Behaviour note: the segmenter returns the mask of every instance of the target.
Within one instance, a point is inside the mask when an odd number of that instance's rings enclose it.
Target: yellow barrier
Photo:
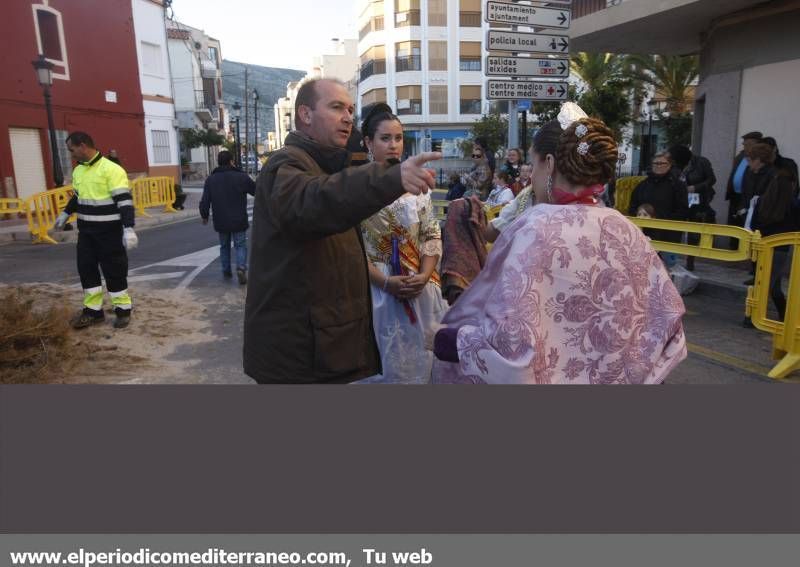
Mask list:
[[[743,228],[735,226],[697,223],[684,221],[674,221],[659,219],[646,219],[635,217],[628,217],[629,220],[641,228],[651,228],[684,233],[693,233],[701,235],[698,244],[694,245],[653,240],[652,245],[656,250],[678,254],[731,262],[747,260],[751,258],[751,251],[753,243],[760,238],[758,234]],[[726,248],[718,248],[714,246],[714,236],[732,237],[738,239],[739,244],[737,250],[730,250]]]
[[[800,233],[785,233],[762,239],[755,244],[753,257],[757,262],[754,286],[749,287],[746,306],[746,312],[755,327],[773,335],[773,357],[780,362],[769,372],[768,377],[779,379],[800,368],[800,253]],[[782,246],[794,246],[789,252],[792,256],[788,290],[786,295],[787,301],[784,322],[776,321],[768,318],[767,309],[770,299],[770,281],[775,249]]]
[[[44,242],[56,244],[55,240],[47,234],[52,228],[56,218],[65,207],[74,192],[71,186],[66,186],[35,194],[26,200],[26,213],[30,232],[34,237],[34,243]],[[69,220],[74,220],[76,215],[72,215]]]
[[[615,203],[615,208],[627,216],[632,194],[637,185],[647,178],[644,176],[633,176],[631,177],[623,177],[616,180],[614,197]]]
[[[28,209],[24,200],[15,198],[0,198],[0,215],[7,214],[24,214]]]
[[[436,219],[441,221],[445,220],[446,216],[447,207],[449,206],[450,201],[444,200],[432,200],[434,211],[434,215]]]
[[[176,212],[173,206],[175,199],[174,178],[166,176],[164,177],[147,177],[134,180],[131,184],[131,191],[135,208],[138,214],[144,216],[150,216],[145,209],[150,207],[163,206],[165,212]]]

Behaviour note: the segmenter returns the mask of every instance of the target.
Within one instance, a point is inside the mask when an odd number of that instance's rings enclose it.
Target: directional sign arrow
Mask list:
[[[560,24],[565,24],[567,20],[567,17],[564,12],[560,12],[559,17],[557,18]]]
[[[490,29],[487,33],[485,45],[488,51],[501,51],[525,53],[567,54],[569,47],[569,36],[558,34],[545,34],[500,30]]]
[[[560,85],[558,91],[559,95],[563,97],[566,91],[563,85]]]
[[[569,43],[563,38],[561,38],[560,43],[561,51],[564,52],[569,47]]]
[[[559,66],[558,68],[561,73],[564,74],[567,70],[567,65],[562,61]]]

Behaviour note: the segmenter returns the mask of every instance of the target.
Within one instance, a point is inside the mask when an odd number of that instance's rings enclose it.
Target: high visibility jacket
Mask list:
[[[73,172],[72,185],[75,193],[63,211],[69,214],[77,213],[79,231],[97,232],[119,227],[120,222],[125,227],[134,227],[134,210],[132,197],[126,172],[122,167],[105,158],[99,152],[93,159],[77,166]]]

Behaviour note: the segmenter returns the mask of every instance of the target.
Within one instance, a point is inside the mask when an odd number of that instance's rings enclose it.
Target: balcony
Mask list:
[[[199,119],[205,122],[217,120],[219,116],[216,102],[213,97],[208,95],[205,91],[195,91],[195,112]]]
[[[384,16],[375,16],[368,21],[359,31],[359,40],[363,40],[370,32],[376,31],[380,31],[384,29]]]
[[[481,12],[459,12],[459,25],[462,27],[482,27],[482,22],[481,20],[482,16]]]
[[[626,53],[652,53],[681,55],[698,52],[701,47],[701,38],[715,22],[728,15],[762,4],[763,0],[728,0],[722,1],[700,0],[661,0],[657,3],[650,0],[573,0],[573,22],[570,32],[572,47],[575,51]]]
[[[361,81],[362,81],[371,76],[377,74],[385,74],[386,70],[385,60],[371,60],[361,65],[359,76]]]
[[[397,12],[395,15],[395,27],[414,26],[420,26],[420,10],[411,10],[404,12]]]
[[[396,72],[411,71],[419,71],[422,69],[421,62],[421,55],[412,55],[410,56],[397,56],[395,62],[396,68]]]
[[[459,63],[459,71],[481,71],[481,57],[461,57]]]

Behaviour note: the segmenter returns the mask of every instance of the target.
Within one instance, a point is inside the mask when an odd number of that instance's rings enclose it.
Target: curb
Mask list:
[[[195,218],[200,218],[199,211],[195,210],[182,210],[173,214],[165,213],[160,213],[156,216],[150,217],[138,217],[135,228],[137,232],[164,225],[178,222]],[[16,242],[22,242],[33,243],[33,238],[30,232],[26,230],[19,230],[19,231],[0,233],[0,244]],[[77,228],[74,226],[72,231],[61,232],[55,231],[51,232],[50,236],[59,243],[70,242],[77,242],[78,234]]]

